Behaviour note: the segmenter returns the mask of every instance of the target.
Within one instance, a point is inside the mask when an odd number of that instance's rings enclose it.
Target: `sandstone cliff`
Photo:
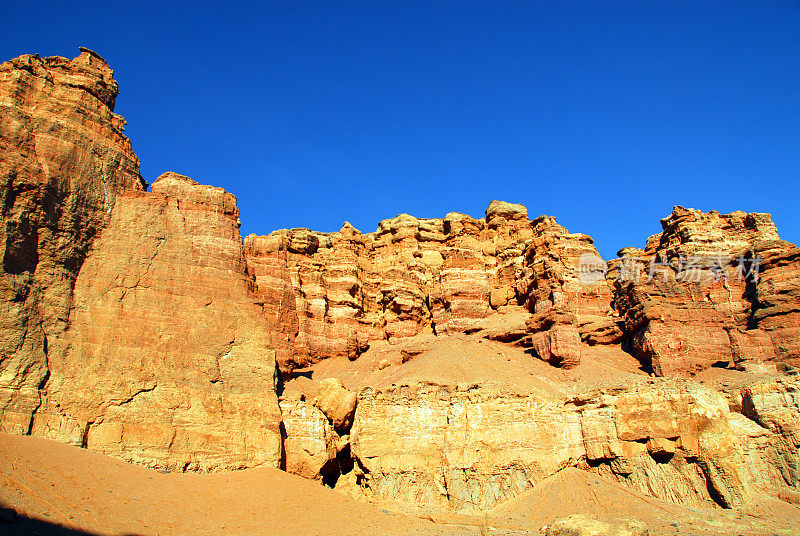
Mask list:
[[[3,262],[0,280],[0,430],[25,433],[30,429],[32,415],[40,404],[40,391],[48,376],[48,347],[67,327],[74,283],[93,239],[104,226],[119,194],[126,191],[141,191],[146,185],[138,171],[139,162],[123,132],[125,121],[113,112],[118,89],[111,70],[104,60],[89,50],[84,49],[74,60],[58,57],[43,58],[28,55],[0,64],[0,193],[1,197],[0,253]]]
[[[245,272],[235,197],[219,188],[203,186],[184,176],[166,172],[152,186],[153,193],[141,192],[120,195],[109,223],[92,248],[76,282],[69,330],[51,346],[46,400],[34,419],[33,433],[158,467],[185,470],[220,470],[267,464],[278,467],[281,455],[280,416],[275,389],[275,361],[263,320],[249,293],[252,282]]]
[[[112,112],[118,87],[107,64],[97,54],[84,49],[78,58],[24,56],[0,65],[0,168],[3,201],[0,354],[0,429],[17,433],[35,433],[162,468],[216,470],[264,464],[279,466],[281,455],[280,416],[275,389],[274,355],[264,323],[250,295],[252,280],[246,273],[234,197],[218,188],[201,186],[186,177],[165,173],[147,194],[130,142],[123,134],[124,120]]]
[[[798,266],[797,249],[780,239],[769,215],[737,213],[722,215],[677,207],[671,216],[661,221],[665,231],[649,239],[646,251],[628,247],[606,267],[587,235],[570,232],[546,215],[529,221],[524,207],[495,201],[488,207],[485,220],[451,212],[443,219],[418,219],[404,214],[381,222],[376,232],[362,234],[347,223],[339,233],[324,234],[302,229],[277,231],[266,237],[251,235],[244,240],[248,269],[256,277],[256,293],[272,329],[282,371],[287,372],[335,355],[356,358],[374,340],[398,341],[426,333],[441,335],[486,330],[487,336],[531,347],[541,359],[562,367],[576,366],[585,345],[623,345],[637,355],[644,368],[660,375],[693,374],[713,366],[739,366],[774,361],[790,361],[796,358],[798,291],[791,279]],[[525,329],[490,329],[493,313],[519,307],[525,314]]]
[[[586,254],[598,256],[589,236],[570,233],[547,215],[530,221],[524,206],[495,201],[486,210],[485,220],[452,212],[442,219],[419,219],[405,214],[380,222],[377,232],[363,234],[346,223],[339,233],[324,234],[302,229],[277,231],[265,237],[250,235],[244,240],[248,268],[256,277],[256,291],[266,316],[275,329],[279,361],[285,373],[332,356],[347,356],[354,360],[374,339],[395,342],[424,333],[443,335],[481,330],[483,321],[497,309],[524,306],[540,329],[529,341],[545,360],[574,365],[579,361],[580,325],[586,339],[603,330],[606,342],[615,341],[616,325],[605,320],[613,299],[608,285],[585,285],[576,276],[578,258]],[[513,340],[515,334],[497,334]],[[515,335],[521,339],[527,330]]]
[[[622,258],[613,262],[616,278],[615,306],[623,314],[632,349],[658,375],[695,373],[713,366],[745,366],[774,361],[791,361],[798,356],[790,341],[798,328],[798,321],[794,312],[799,304],[796,283],[791,282],[798,267],[794,246],[780,240],[769,215],[738,212],[726,215],[676,207],[671,215],[662,220],[663,232],[650,238],[644,251],[627,248],[620,251]],[[781,315],[780,328],[770,319],[775,315]],[[761,255],[765,247],[770,255]]]
[[[752,432],[735,429],[725,398],[715,392],[685,381],[651,381],[623,387],[607,388],[564,400],[531,395],[521,395],[473,386],[414,385],[362,391],[353,437],[353,453],[359,463],[359,483],[373,494],[402,502],[434,504],[464,511],[484,511],[533,487],[538,482],[570,465],[603,472],[649,495],[695,507],[715,501],[730,508],[750,498],[751,483],[766,489],[798,484],[796,477],[782,478],[796,472],[800,459],[783,437],[769,435],[768,446],[787,455],[766,459],[755,448],[742,454],[737,447]],[[745,456],[771,468],[768,479],[745,461]]]
[[[492,200],[482,219],[456,213],[426,220],[403,214],[379,223],[376,232],[362,233],[346,222],[335,234],[295,228],[241,239],[235,196],[172,172],[160,176],[149,193],[113,105],[118,89],[106,62],[85,49],[75,60],[24,56],[0,65],[0,168],[2,180],[2,272],[0,279],[0,430],[44,436],[166,470],[211,471],[266,465],[285,469],[362,498],[462,512],[483,512],[530,490],[566,469],[590,472],[640,493],[687,507],[737,507],[764,495],[792,500],[800,483],[800,400],[795,368],[800,360],[800,249],[781,240],[769,214],[707,212],[677,206],[641,248],[623,248],[616,259],[603,261],[587,234],[571,232],[547,215],[531,218],[523,205]]]

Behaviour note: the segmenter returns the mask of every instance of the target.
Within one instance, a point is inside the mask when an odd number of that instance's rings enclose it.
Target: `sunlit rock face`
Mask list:
[[[33,414],[41,404],[41,391],[48,377],[48,345],[67,328],[75,281],[93,241],[105,225],[119,195],[131,191],[142,191],[146,185],[139,173],[139,162],[124,131],[125,120],[113,112],[118,89],[112,71],[103,59],[86,48],[74,59],[25,55],[0,64],[0,230],[0,256],[2,263],[0,274],[0,431],[26,433],[30,428]]]
[[[333,356],[347,356],[354,360],[373,340],[398,341],[424,333],[443,335],[473,332],[482,329],[481,321],[501,308],[516,307],[547,317],[559,313],[572,313],[572,320],[550,332],[546,343],[531,342],[547,361],[553,356],[567,367],[579,362],[581,338],[602,343],[618,341],[622,334],[616,322],[609,318],[612,295],[605,278],[591,284],[581,282],[576,271],[582,254],[600,259],[588,235],[571,234],[547,215],[530,221],[523,205],[493,201],[487,209],[486,220],[452,212],[442,219],[420,219],[405,214],[380,222],[377,232],[363,234],[346,223],[338,233],[315,233],[305,229],[281,230],[266,236],[249,235],[244,242],[249,271],[255,275],[257,295],[269,322],[273,325],[280,366],[285,372]],[[547,333],[552,325],[545,320],[539,323]]]
[[[662,221],[663,232],[648,239],[645,250],[621,249],[622,257],[612,263],[615,275],[615,305],[624,318],[632,349],[658,375],[693,374],[714,366],[743,368],[777,360],[784,361],[798,357],[794,342],[798,327],[795,310],[799,307],[797,288],[791,279],[797,268],[796,247],[779,239],[776,229],[768,214],[736,212],[726,215],[676,207],[673,213]],[[776,315],[783,317],[777,324],[771,319]]]
[[[760,271],[754,285],[754,310],[751,323],[755,328],[768,334],[772,341],[775,359],[779,361],[788,363],[795,367],[800,366],[800,248],[783,241],[766,241],[756,243],[751,256],[760,258]],[[762,343],[758,348],[763,348],[767,359],[774,354]]]
[[[354,423],[348,434],[354,469],[344,488],[371,499],[469,512],[484,511],[521,493],[568,465],[603,473],[636,490],[680,505],[736,507],[767,489],[794,490],[798,484],[798,456],[790,425],[768,427],[741,409],[764,387],[758,382],[793,363],[795,293],[791,281],[796,262],[795,247],[780,240],[768,214],[722,214],[679,208],[662,221],[663,232],[649,239],[644,249],[624,248],[617,259],[603,262],[587,235],[569,232],[548,215],[529,220],[523,206],[492,202],[485,220],[450,214],[444,220],[420,220],[403,215],[381,223],[378,232],[362,235],[349,228],[310,241],[307,230],[283,231],[247,241],[271,241],[283,277],[280,281],[297,328],[283,340],[292,361],[281,364],[285,371],[300,366],[314,372],[322,359],[346,357],[358,361],[364,348],[385,340],[399,348],[400,365],[383,360],[371,374],[390,374],[392,385],[376,379],[362,383]],[[480,338],[524,348],[530,356],[582,377],[582,370],[609,367],[598,388],[554,396],[512,388],[509,378],[488,375],[468,384],[415,378],[383,367],[404,366],[452,338]],[[349,290],[348,338],[321,337],[328,346],[316,356],[296,341],[309,341],[303,327],[315,324],[333,333],[337,324],[324,278],[308,289],[299,273],[321,273],[337,251],[347,251],[351,264]],[[687,378],[718,368],[742,372],[746,387],[725,393]],[[368,308],[381,300],[368,294],[366,281],[377,282],[379,290],[393,284],[393,297],[405,296],[406,308]],[[783,415],[797,415],[791,396],[773,396]],[[421,273],[399,293],[393,275],[410,275],[414,266]],[[462,304],[440,308],[448,287]],[[315,296],[320,317],[303,309],[307,296]],[[254,269],[258,295],[269,274]],[[637,375],[621,382],[611,370],[625,370]],[[310,247],[288,247],[297,232]],[[479,362],[483,350],[475,348],[467,354]],[[398,259],[408,259],[402,270],[392,271]],[[391,252],[393,263],[375,262]]]
[[[249,292],[253,282],[246,274],[238,227],[238,211],[234,197],[220,188],[204,186],[176,173],[165,173],[152,186],[153,193],[141,192],[120,195],[108,225],[97,239],[77,279],[69,330],[53,344],[50,354],[50,378],[44,405],[36,415],[32,432],[156,467],[177,470],[224,470],[265,464],[278,467],[281,453],[280,416],[275,389],[275,362],[266,325]]]
[[[797,383],[754,385],[744,392],[748,407],[767,426],[766,430],[740,414],[730,412],[727,401],[719,393],[690,381],[660,379],[587,393],[567,399],[517,394],[488,388],[427,385],[362,390],[351,438],[361,484],[367,495],[415,505],[434,505],[466,512],[481,512],[521,493],[563,468],[573,466],[604,473],[646,494],[691,507],[715,504],[731,508],[750,499],[751,492],[797,485],[799,458],[796,445],[797,403],[779,394],[796,389]]]
[[[724,215],[676,207],[673,214],[661,221],[665,231],[649,239],[646,249],[624,248],[606,267],[587,234],[571,233],[548,215],[529,220],[524,206],[495,201],[487,209],[487,220],[451,213],[443,219],[420,219],[405,215],[381,222],[377,232],[362,234],[346,223],[340,232],[324,234],[302,229],[277,231],[266,237],[248,236],[244,242],[248,267],[256,278],[256,293],[272,329],[281,367],[285,372],[333,356],[357,357],[373,340],[397,341],[423,333],[442,335],[480,331],[495,312],[518,307],[527,314],[527,333],[494,333],[495,337],[529,346],[539,358],[565,368],[578,366],[583,345],[625,345],[656,375],[693,374],[714,366],[741,366],[795,358],[797,292],[791,281],[798,260],[794,246],[780,240],[768,214],[735,213]]]
[[[129,140],[123,135],[124,120],[112,112],[118,91],[110,66],[96,54],[84,49],[77,58],[22,56],[0,65],[0,173],[3,186],[2,256],[3,260],[0,341],[0,426],[5,431],[43,435],[162,468],[217,470],[280,462],[279,410],[274,390],[274,354],[259,311],[249,294],[253,281],[246,275],[234,197],[218,188],[204,187],[178,174],[164,174],[148,194]]]
[[[118,87],[106,62],[86,49],[75,60],[24,56],[0,65],[0,177],[2,181],[0,309],[0,430],[56,439],[164,470],[215,471],[261,466],[279,467],[369,500],[469,513],[483,512],[526,491],[565,468],[597,473],[647,495],[689,507],[735,507],[759,496],[796,497],[798,490],[800,320],[799,249],[781,240],[768,214],[704,212],[677,206],[641,248],[626,247],[608,262],[600,258],[589,235],[571,232],[547,215],[530,218],[524,205],[492,200],[481,219],[451,211],[442,218],[419,218],[404,214],[379,222],[376,232],[362,233],[346,222],[335,234],[300,228],[241,238],[235,196],[171,171],[159,176],[148,193],[120,118],[112,112]]]

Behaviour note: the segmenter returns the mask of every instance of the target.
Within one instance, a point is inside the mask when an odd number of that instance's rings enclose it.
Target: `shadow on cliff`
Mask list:
[[[0,503],[0,534],[7,536],[101,536],[100,533],[65,527],[56,523],[28,517],[23,515],[16,514],[13,509],[7,508]],[[120,536],[141,536],[134,533],[125,533]]]

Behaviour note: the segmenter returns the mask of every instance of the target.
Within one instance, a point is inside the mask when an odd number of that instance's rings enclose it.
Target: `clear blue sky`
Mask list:
[[[128,131],[148,181],[170,169],[205,183],[223,186],[238,196],[244,234],[300,226],[326,231],[338,230],[345,219],[363,231],[374,231],[379,220],[404,212],[423,217],[440,217],[452,210],[480,216],[492,198],[524,203],[532,215],[551,214],[572,231],[591,234],[605,258],[627,245],[642,245],[676,203],[706,210],[771,212],[785,240],[800,242],[800,1],[689,1],[407,2],[304,2],[296,0],[219,6],[197,2],[170,4],[139,2],[10,2],[3,6],[0,54],[5,60],[23,53],[75,57],[78,44],[94,49],[110,62],[121,88],[116,110],[128,119]]]

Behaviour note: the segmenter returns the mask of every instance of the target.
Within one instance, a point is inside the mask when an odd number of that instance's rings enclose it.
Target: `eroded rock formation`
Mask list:
[[[713,366],[744,366],[778,360],[785,361],[797,357],[796,338],[797,329],[798,287],[792,280],[797,268],[796,247],[780,240],[769,215],[738,212],[726,215],[676,207],[671,215],[662,220],[663,232],[648,239],[645,250],[625,249],[620,251],[622,258],[612,262],[615,277],[615,306],[623,314],[631,345],[642,361],[658,375],[695,373]],[[777,323],[770,320],[775,315],[782,317]]]
[[[216,470],[266,464],[277,466],[280,460],[280,414],[275,393],[274,354],[260,313],[249,294],[253,282],[246,274],[234,196],[218,188],[205,187],[177,174],[164,174],[148,194],[129,141],[123,134],[124,120],[112,112],[118,87],[107,64],[97,54],[85,49],[75,60],[24,56],[0,65],[0,172],[3,198],[0,363],[0,429],[18,433],[35,433],[162,468]]]
[[[345,356],[354,359],[374,340],[398,341],[424,333],[443,335],[481,330],[481,322],[499,308],[521,306],[535,314],[530,320],[538,325],[526,342],[537,349],[543,359],[574,367],[580,360],[580,338],[598,342],[615,342],[622,336],[614,320],[608,320],[613,294],[603,278],[599,285],[582,283],[577,275],[579,259],[585,254],[600,259],[588,235],[570,233],[547,215],[530,221],[524,206],[492,201],[483,220],[452,212],[443,219],[419,219],[405,214],[380,222],[377,232],[363,234],[346,223],[338,233],[322,234],[303,229],[279,230],[265,237],[250,235],[244,240],[248,267],[256,279],[256,293],[270,323],[274,326],[281,369],[287,372],[328,357]]]
[[[399,502],[431,504],[469,512],[484,511],[534,486],[537,482],[568,466],[590,468],[610,475],[647,494],[691,507],[715,502],[730,508],[748,500],[752,489],[797,487],[799,459],[793,437],[797,419],[796,400],[788,403],[775,385],[757,385],[747,389],[748,402],[757,393],[760,411],[772,426],[754,433],[729,411],[727,401],[719,393],[686,380],[652,380],[626,387],[606,388],[566,399],[509,393],[494,389],[432,385],[399,386],[362,392],[352,438],[359,479],[370,493]]]
[[[153,191],[119,195],[109,223],[95,243],[76,282],[74,308],[70,314],[70,329],[51,346],[46,400],[35,419],[33,433],[79,445],[145,464],[169,469],[218,470],[279,463],[281,451],[274,356],[264,322],[249,293],[252,282],[246,274],[238,227],[238,212],[234,196],[217,187],[203,186],[184,176],[166,172],[152,186]]]
[[[271,241],[281,279],[282,310],[272,313],[297,319],[284,342],[284,372],[303,366],[322,379],[328,369],[315,366],[318,357],[363,360],[360,354],[381,341],[398,348],[399,358],[379,360],[369,382],[361,382],[355,422],[347,437],[355,467],[342,486],[351,493],[402,503],[478,513],[519,494],[568,465],[604,473],[648,495],[692,507],[713,504],[732,508],[771,488],[789,496],[797,486],[798,453],[789,424],[771,428],[744,411],[756,382],[730,395],[685,378],[720,368],[764,375],[791,369],[796,353],[796,247],[780,240],[768,214],[722,214],[679,208],[662,221],[663,233],[648,239],[645,249],[626,248],[611,262],[601,260],[587,235],[570,233],[547,215],[529,221],[523,207],[493,201],[484,220],[450,214],[443,220],[418,220],[405,216],[382,222],[377,232],[363,235],[346,225],[341,233],[317,235],[305,229],[247,238],[259,294],[274,295],[272,272],[258,270],[265,255],[256,253],[255,243]],[[502,374],[466,384],[409,377],[402,367],[453,337],[483,338],[518,346],[557,368],[582,370],[584,359],[639,375],[613,383],[613,371],[599,388],[556,395],[516,389]],[[330,334],[321,338],[328,346],[316,356],[303,341],[310,341],[307,330]],[[437,305],[447,293],[462,304],[449,306],[458,316],[443,316]],[[798,414],[791,397],[777,397],[786,416]],[[377,263],[375,251],[391,252],[391,262]],[[337,324],[347,326],[348,336],[333,337]],[[349,258],[349,269],[325,260]],[[384,307],[384,295],[405,306]],[[460,271],[444,272],[448,263],[459,262]],[[393,377],[393,384],[381,387],[379,377]],[[450,276],[462,282],[449,292]],[[328,270],[348,277],[321,277]],[[307,296],[314,296],[314,312],[308,308]],[[641,383],[648,374],[664,378]],[[368,293],[364,281],[378,281]],[[406,277],[401,288],[392,277]],[[475,358],[486,350],[468,350]]]
[[[113,112],[118,88],[107,63],[95,53],[84,48],[76,59],[24,55],[0,65],[0,208],[0,255],[2,262],[0,279],[0,430],[18,433],[30,430],[32,416],[41,403],[40,391],[48,377],[48,345],[67,328],[74,284],[92,242],[104,226],[119,194],[126,191],[142,191],[146,185],[139,172],[139,162],[123,132],[125,121]]]
[[[25,56],[0,65],[0,177],[2,181],[2,271],[0,283],[0,430],[41,435],[163,469],[210,471],[265,465],[277,466],[360,497],[463,512],[482,512],[521,494],[566,468],[599,474],[644,494],[686,506],[736,507],[764,494],[789,500],[799,495],[800,399],[795,367],[800,361],[800,249],[781,240],[768,214],[723,214],[676,207],[642,249],[626,247],[611,261],[602,260],[588,235],[570,232],[549,215],[529,219],[525,206],[492,200],[482,219],[452,212],[437,220],[402,215],[380,222],[375,232],[362,233],[346,222],[336,234],[294,229],[241,239],[235,196],[175,173],[162,174],[148,193],[119,116],[112,113],[117,87],[106,62],[86,49],[74,60]]]
[[[749,326],[768,334],[773,343],[773,349],[765,348],[765,359],[771,359],[773,350],[776,359],[790,364],[796,367],[800,364],[800,281],[800,248],[783,241],[766,241],[755,243],[750,256],[760,258],[760,269],[757,280],[753,283],[755,294],[754,309]]]

